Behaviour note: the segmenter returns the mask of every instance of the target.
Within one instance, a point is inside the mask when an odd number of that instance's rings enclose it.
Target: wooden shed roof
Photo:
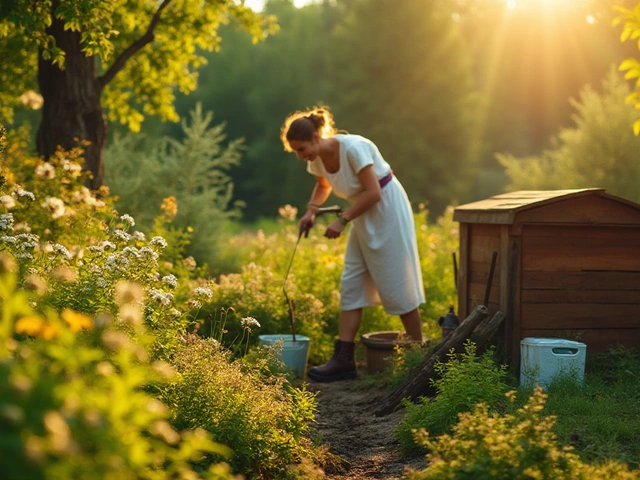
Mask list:
[[[582,189],[534,191],[533,190],[512,192],[498,195],[479,201],[455,207],[454,220],[459,222],[470,223],[512,224],[518,213],[554,203],[585,196],[595,196],[617,202],[640,211],[640,205],[631,201],[605,193],[603,188],[586,188]]]

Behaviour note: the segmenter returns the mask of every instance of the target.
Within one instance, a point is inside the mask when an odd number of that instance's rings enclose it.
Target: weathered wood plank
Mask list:
[[[486,290],[486,284],[470,283],[469,286],[469,291],[470,299],[475,298],[478,304],[482,304],[484,301],[484,297]],[[492,305],[500,305],[500,292],[498,287],[493,284],[490,292],[489,305],[487,305],[490,311],[495,311],[495,309],[492,310]]]
[[[640,271],[632,272],[595,271],[563,272],[525,271],[522,277],[522,285],[523,289],[577,289],[592,290],[596,289],[605,290],[635,290],[640,289]]]
[[[470,238],[473,238],[477,236],[495,237],[499,238],[500,234],[500,226],[478,223],[469,223],[470,233]]]
[[[460,253],[458,275],[458,314],[461,318],[465,318],[471,310],[469,307],[468,299],[469,267],[469,224],[461,223],[459,231],[460,239]]]
[[[509,291],[509,282],[510,284],[509,274],[508,261],[500,262],[500,258],[508,259],[509,255],[509,241],[510,239],[508,226],[501,226],[501,237],[497,268],[499,268],[499,286],[500,304],[502,312],[507,312],[508,297]]]
[[[522,266],[525,271],[580,271],[584,270],[631,271],[640,271],[640,255],[637,248],[623,247],[577,248],[562,246],[557,247],[537,248],[526,247],[523,251],[523,261]]]
[[[590,241],[598,242],[605,241],[609,244],[615,244],[618,242],[626,243],[627,239],[640,239],[640,226],[625,226],[611,227],[595,226],[573,225],[550,225],[523,225],[523,234],[525,241],[538,242],[542,244],[546,241],[557,242]]]
[[[635,304],[640,308],[640,290],[577,290],[565,289],[561,290],[557,289],[523,289],[522,294],[522,300],[525,304],[540,303],[554,303],[563,304],[586,303],[619,304]]]
[[[540,303],[536,304],[522,304],[522,329],[573,329],[616,328],[640,328],[640,320],[638,316],[638,304],[619,304],[615,305],[587,303],[581,304],[565,304]]]
[[[566,223],[611,225],[620,224],[638,225],[640,221],[640,210],[631,206],[606,198],[596,195],[587,195],[567,199],[517,213],[516,223]]]
[[[475,235],[471,238],[470,245],[471,259],[475,262],[484,262],[491,263],[492,255],[494,251],[500,251],[500,236],[498,235],[489,237],[487,236],[479,236]]]
[[[491,266],[489,262],[474,262],[470,262],[469,281],[473,283],[487,284],[488,279]],[[500,283],[500,275],[494,275],[492,282],[492,286],[498,286]],[[496,263],[496,268],[498,272],[501,267],[501,264],[499,258]]]
[[[511,359],[514,365],[519,365],[520,359],[520,355],[519,338],[521,337],[522,319],[521,279],[522,273],[522,237],[516,236],[510,238],[508,256],[508,275],[509,277],[507,298],[508,296],[505,327],[505,348],[507,356]]]

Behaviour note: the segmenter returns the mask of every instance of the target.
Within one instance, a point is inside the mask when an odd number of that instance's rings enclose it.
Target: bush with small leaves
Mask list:
[[[422,397],[420,403],[414,404],[406,400],[404,402],[407,412],[403,421],[395,430],[395,434],[406,452],[421,451],[424,446],[416,443],[412,434],[415,429],[424,428],[432,435],[439,435],[449,431],[457,421],[459,413],[470,411],[478,402],[485,402],[495,408],[500,402],[509,387],[505,382],[507,372],[505,366],[497,367],[491,352],[487,352],[480,357],[476,357],[476,345],[467,340],[464,353],[457,355],[453,352],[447,353],[448,361],[436,363],[435,370],[440,378],[432,381],[438,392],[434,399]]]
[[[526,405],[511,414],[491,413],[486,403],[477,404],[472,413],[460,413],[460,421],[453,429],[453,434],[433,438],[424,429],[416,432],[416,441],[430,451],[427,456],[428,466],[424,471],[410,471],[406,477],[410,480],[451,480],[455,479],[484,480],[507,479],[574,480],[606,479],[611,480],[639,480],[640,471],[632,472],[623,464],[612,461],[599,465],[589,465],[582,463],[571,447],[560,447],[552,430],[555,418],[541,416],[547,397],[538,386]],[[509,400],[514,401],[515,391],[506,394]]]

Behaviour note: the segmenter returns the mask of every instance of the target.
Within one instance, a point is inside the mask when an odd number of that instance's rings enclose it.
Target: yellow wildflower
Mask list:
[[[64,321],[68,324],[70,328],[73,332],[77,332],[84,328],[89,329],[93,326],[93,319],[88,315],[82,313],[76,312],[72,310],[67,308],[62,311],[61,315]]]
[[[35,336],[39,334],[44,326],[45,322],[44,318],[39,316],[33,315],[31,316],[23,317],[18,320],[15,325],[15,333],[24,333],[31,336]]]
[[[177,214],[178,210],[178,206],[176,198],[174,196],[170,196],[163,199],[163,200],[160,208],[168,219],[174,219]]]

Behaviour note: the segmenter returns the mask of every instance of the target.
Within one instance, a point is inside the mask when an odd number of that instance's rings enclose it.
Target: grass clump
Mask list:
[[[562,444],[571,445],[582,460],[592,463],[602,462],[612,458],[623,461],[636,469],[640,464],[640,382],[640,353],[636,350],[614,347],[610,351],[594,355],[587,360],[585,380],[582,384],[568,378],[561,378],[551,384],[548,390],[549,398],[546,406],[548,413],[558,417],[553,429]]]
[[[465,351],[459,356],[452,352],[448,353],[448,362],[436,362],[435,369],[440,378],[432,381],[438,393],[433,399],[422,397],[417,405],[407,400],[403,401],[407,411],[404,421],[394,430],[396,438],[400,441],[402,449],[407,453],[415,453],[424,449],[424,444],[416,444],[413,433],[414,429],[426,429],[432,435],[439,435],[449,431],[457,421],[459,412],[470,412],[477,403],[484,402],[491,406],[499,405],[509,387],[505,382],[507,372],[504,366],[498,368],[493,359],[492,352],[487,352],[479,358],[476,354],[476,346],[469,340],[465,345]]]

